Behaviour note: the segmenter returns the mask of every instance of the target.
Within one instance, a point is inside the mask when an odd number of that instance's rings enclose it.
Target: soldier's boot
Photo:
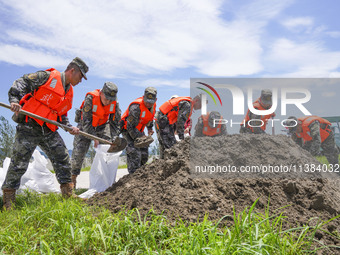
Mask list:
[[[3,190],[3,208],[7,209],[5,210],[10,210],[12,209],[14,204],[15,204],[16,190],[14,189],[6,188],[4,189]]]
[[[78,197],[74,194],[74,185],[72,181],[71,183],[61,184],[60,187],[62,195],[64,198],[68,198],[72,197],[74,198]]]
[[[74,185],[72,181],[71,183],[61,184],[60,187],[62,195],[65,198],[76,198],[82,201],[84,201],[88,199],[78,197],[74,192]]]
[[[74,185],[74,189],[76,189],[76,185],[77,181],[76,182],[77,176],[78,175],[72,175],[71,178],[72,182]]]

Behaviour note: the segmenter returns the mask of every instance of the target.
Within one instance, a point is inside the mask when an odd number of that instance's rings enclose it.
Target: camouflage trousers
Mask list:
[[[71,162],[72,168],[72,175],[79,175],[86,155],[90,147],[92,140],[85,137],[86,136],[79,135],[74,136],[73,147]],[[112,139],[110,138],[109,125],[106,125],[106,124],[101,126],[97,127],[96,132],[94,135],[104,139],[108,140]],[[82,127],[80,123],[78,127],[81,131]]]
[[[339,157],[339,152],[337,147],[335,143],[334,137],[334,133],[332,132],[331,131],[329,135],[321,144],[322,151],[323,155],[327,158],[329,164],[336,165],[334,164],[339,164],[338,155]],[[303,147],[305,149],[309,151],[310,151],[312,143],[310,142],[306,142]]]
[[[158,141],[159,139],[160,158],[164,159],[164,153],[165,149],[169,149],[170,148],[175,144],[177,143],[176,137],[175,136],[175,132],[174,125],[170,125],[167,116],[166,116],[159,112],[158,111],[155,117],[156,121],[156,130]]]
[[[145,165],[148,160],[148,155],[149,157],[148,150],[149,146],[144,148],[138,148],[134,147],[134,141],[131,136],[126,132],[128,131],[123,131],[123,135],[127,142],[126,152],[127,156],[127,166],[129,174],[133,173],[139,168],[143,165]]]
[[[23,124],[18,124],[16,128],[15,142],[14,143],[12,157],[5,180],[2,186],[2,189],[8,188],[13,189],[19,189],[21,178],[25,173],[28,167],[29,162],[36,147],[39,146],[51,161],[58,181],[60,184],[71,183],[71,166],[69,154],[64,142],[57,131],[53,132],[45,126],[41,127],[37,125],[29,125],[25,123]]]

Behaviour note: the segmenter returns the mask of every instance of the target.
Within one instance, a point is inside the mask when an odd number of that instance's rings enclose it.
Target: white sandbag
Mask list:
[[[60,192],[55,181],[54,174],[50,172],[47,168],[48,162],[46,158],[42,156],[38,150],[33,151],[33,162],[30,163],[26,172],[22,177],[20,182],[19,193],[27,189],[41,193],[54,192]],[[5,179],[10,162],[10,158],[6,158],[3,165],[4,167],[0,169],[0,185],[2,185]],[[0,194],[2,196],[2,191],[1,189]]]
[[[88,189],[87,191],[79,195],[78,197],[83,198],[88,198],[92,197],[96,192],[97,194],[97,190],[93,189]]]
[[[0,168],[0,185],[1,187],[5,179],[7,172],[11,159],[9,158],[5,158],[4,162],[3,163],[3,168]],[[2,189],[0,189],[0,196],[4,195],[3,194]]]
[[[54,175],[51,171],[47,169],[48,162],[46,158],[36,149],[33,154],[34,161],[30,163],[26,172],[21,179],[21,185],[19,189],[29,189],[38,192],[46,193],[51,192],[60,192],[55,181]]]
[[[177,142],[181,141],[178,135],[176,133],[175,136]],[[185,132],[184,137],[189,137],[190,136],[187,132],[186,134]]]
[[[83,198],[87,198],[92,196],[96,193],[93,191],[100,192],[105,191],[109,187],[115,182],[118,167],[119,163],[119,157],[122,152],[112,153],[107,153],[107,151],[110,147],[110,145],[102,144],[96,148],[96,154],[89,173],[90,184],[89,191],[84,193],[79,196]]]

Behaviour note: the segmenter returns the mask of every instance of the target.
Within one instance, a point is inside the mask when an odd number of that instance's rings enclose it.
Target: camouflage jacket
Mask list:
[[[119,122],[121,118],[121,109],[120,111],[118,100],[116,106],[116,110],[114,114],[110,114],[108,122],[102,125],[95,127],[93,127],[92,122],[92,108],[93,96],[89,94],[85,97],[84,104],[84,105],[82,109],[82,116],[81,127],[84,132],[92,134],[97,134],[104,131],[106,125],[109,125],[110,129],[110,133],[111,137],[118,136],[120,131]]]
[[[195,127],[195,136],[200,137],[206,136],[203,133],[203,129],[204,125],[203,122],[203,118],[201,117],[199,117],[198,121]],[[226,125],[224,124],[222,125],[221,126],[221,133],[217,135],[226,135],[227,133]]]
[[[310,131],[310,135],[312,138],[312,140],[305,143],[302,138],[297,137],[295,133],[292,135],[292,139],[298,144],[309,151],[312,155],[318,155],[320,151],[321,144],[320,127],[320,123],[317,121],[313,121],[309,126]]]
[[[42,85],[45,84],[48,79],[50,75],[50,71],[36,71],[38,72],[23,75],[23,76],[18,79],[14,81],[8,93],[10,103],[19,103],[22,97],[29,93],[33,93],[36,90]],[[61,78],[63,86],[66,92],[68,91],[71,85],[69,84],[65,84],[65,76],[64,72],[61,72]],[[66,115],[62,115],[60,123],[61,123],[68,126],[72,126],[69,122],[69,121]]]
[[[144,135],[145,134],[141,132],[136,128],[139,123],[140,119],[141,109],[140,111],[140,106],[137,104],[131,104],[129,108],[129,114],[126,119],[127,123],[126,130],[133,140]],[[146,126],[148,130],[152,130],[153,126],[153,121],[150,121]]]

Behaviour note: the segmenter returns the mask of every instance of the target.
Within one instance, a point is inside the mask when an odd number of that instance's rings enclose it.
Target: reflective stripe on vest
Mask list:
[[[213,136],[217,135],[221,133],[221,128],[222,124],[220,123],[215,127],[210,127],[209,124],[209,120],[210,112],[209,114],[201,116],[203,121],[203,134],[207,136]],[[221,117],[220,120],[222,119]]]
[[[20,104],[23,105],[22,109],[31,112],[40,116],[51,120],[56,121],[63,115],[65,115],[72,107],[73,93],[73,89],[72,85],[66,94],[62,83],[61,78],[60,72],[52,68],[45,70],[50,72],[50,75],[47,81],[31,94],[27,94],[20,100]],[[46,123],[47,127],[52,131],[56,131],[58,127],[52,124]],[[41,127],[44,123],[43,121],[33,118]],[[25,119],[28,121],[28,118]]]
[[[145,105],[143,99],[143,97],[139,97],[141,98],[138,98],[132,102],[122,116],[121,120],[124,122],[124,127],[122,128],[126,129],[127,124],[127,120],[126,120],[129,115],[129,109],[132,104],[138,104],[141,112],[139,118],[139,124],[135,127],[141,132],[143,132],[144,128],[151,120],[152,122],[155,114],[156,104],[155,102],[153,106],[151,109],[151,112]]]
[[[187,101],[191,103],[192,103],[192,101],[191,97],[179,97],[171,99],[170,99],[160,106],[159,110],[165,115],[167,115],[168,120],[170,125],[176,123],[177,121],[179,108],[178,106],[181,101]],[[194,107],[191,107],[191,110],[189,115],[188,118],[189,119],[192,113],[192,108]]]

